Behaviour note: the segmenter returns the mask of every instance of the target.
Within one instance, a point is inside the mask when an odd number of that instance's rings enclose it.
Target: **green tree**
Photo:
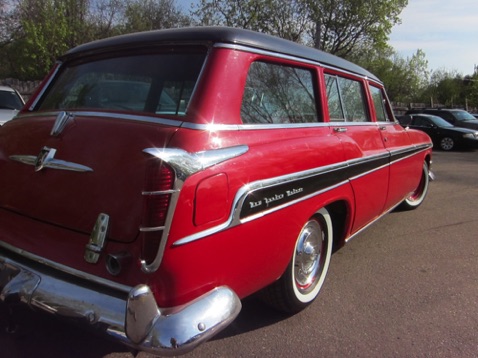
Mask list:
[[[471,75],[465,76],[463,86],[463,91],[462,95],[465,100],[465,105],[468,107],[474,108],[474,111],[478,111],[478,68],[475,68],[475,72]]]
[[[201,0],[196,9],[193,13],[200,25],[222,25],[245,28],[275,35],[312,46],[343,57],[348,58],[356,51],[363,48],[384,48],[393,25],[399,22],[399,14],[407,4],[408,0],[295,0],[285,2],[278,0]]]
[[[122,30],[119,25],[122,23],[126,6],[124,0],[98,0],[94,1],[90,10],[89,19],[93,33],[92,36],[93,39],[99,39],[109,37],[120,34]]]
[[[455,70],[438,69],[433,72],[431,76],[429,88],[426,92],[430,99],[431,104],[435,106],[443,106],[452,107],[456,105],[464,105],[464,99],[462,96],[462,92],[464,83],[462,75]]]
[[[313,42],[315,47],[348,59],[353,53],[360,49],[385,48],[392,27],[400,21],[399,15],[409,2],[407,0],[304,0],[303,1],[309,12],[311,24],[309,35]]]
[[[18,78],[23,79],[42,79],[52,66],[56,58],[68,49],[68,42],[70,38],[68,21],[64,15],[66,9],[65,4],[57,2],[53,0],[25,0],[20,3],[18,10],[20,14],[21,36],[12,45],[11,52],[16,64],[14,71]]]
[[[175,0],[131,0],[126,3],[124,16],[125,20],[123,25],[126,32],[146,31],[149,30],[169,28],[184,26],[187,26],[191,23],[189,17],[185,16],[175,4]]]
[[[309,21],[307,12],[301,0],[293,0],[285,2],[280,0],[201,0],[193,12],[197,24],[207,26],[216,26],[220,25],[225,26],[242,28],[270,34],[301,43],[306,32]]]
[[[376,75],[384,82],[388,94],[391,100],[397,102],[421,102],[423,98],[423,94],[427,87],[429,82],[428,62],[425,54],[422,50],[418,50],[411,58],[404,58],[391,48],[387,48],[382,51],[363,51],[361,56],[355,58],[356,61]]]

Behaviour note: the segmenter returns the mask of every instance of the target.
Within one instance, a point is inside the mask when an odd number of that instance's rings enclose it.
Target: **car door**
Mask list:
[[[435,125],[428,119],[421,116],[412,116],[412,124],[411,122],[410,128],[420,130],[428,134],[431,138],[436,139],[440,133],[440,132],[439,128]]]
[[[417,179],[421,177],[415,170],[422,168],[421,164],[416,162],[422,160],[420,156],[415,155],[417,150],[413,145],[407,130],[406,130],[395,120],[391,107],[384,91],[380,86],[373,84],[369,84],[369,90],[373,105],[372,109],[377,122],[384,146],[389,154],[389,179],[388,190],[385,205],[385,210],[389,210],[398,204],[408,196],[418,186]]]
[[[350,172],[350,180],[355,196],[355,214],[352,226],[352,232],[359,230],[382,214],[387,196],[389,179],[388,158],[388,153],[383,143],[380,131],[376,123],[372,122],[367,103],[363,82],[354,78],[332,73],[325,73],[325,82],[329,116],[333,132],[342,141],[346,159],[349,164]]]

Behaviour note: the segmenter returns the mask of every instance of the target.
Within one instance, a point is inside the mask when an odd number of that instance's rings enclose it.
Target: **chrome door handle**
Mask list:
[[[347,131],[347,128],[341,127],[336,127],[335,129],[334,127],[334,132],[342,133]]]

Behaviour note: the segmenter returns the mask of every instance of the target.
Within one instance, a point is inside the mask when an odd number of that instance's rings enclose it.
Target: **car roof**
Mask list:
[[[16,91],[12,88],[8,86],[0,85],[0,90],[3,91],[14,92]]]
[[[328,53],[290,41],[273,36],[248,30],[228,27],[187,27],[181,28],[150,31],[122,35],[95,41],[81,45],[70,50],[60,59],[66,60],[87,53],[107,52],[125,48],[153,45],[160,43],[172,44],[181,43],[189,44],[200,43],[212,44],[217,43],[244,46],[288,56],[299,58],[335,67],[381,82],[376,76],[361,67],[346,60]]]

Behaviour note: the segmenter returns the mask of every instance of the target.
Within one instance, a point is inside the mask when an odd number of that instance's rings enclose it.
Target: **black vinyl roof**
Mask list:
[[[335,67],[379,81],[376,76],[359,66],[341,58],[319,50],[273,36],[249,30],[226,27],[186,27],[180,28],[133,33],[95,41],[81,45],[70,50],[65,54],[64,59],[87,53],[102,52],[133,47],[163,44],[184,43],[219,43],[239,45],[299,58]]]

